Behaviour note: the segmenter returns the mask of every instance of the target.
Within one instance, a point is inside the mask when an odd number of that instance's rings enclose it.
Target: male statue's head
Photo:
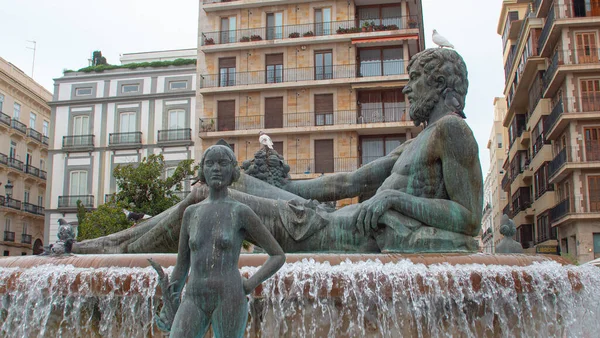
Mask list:
[[[467,70],[465,62],[457,52],[451,49],[443,48],[431,48],[423,51],[413,56],[408,66],[409,81],[403,91],[410,103],[410,109],[409,113],[416,126],[428,123],[434,109],[443,109],[445,113],[456,113],[466,119],[463,111],[468,87]]]

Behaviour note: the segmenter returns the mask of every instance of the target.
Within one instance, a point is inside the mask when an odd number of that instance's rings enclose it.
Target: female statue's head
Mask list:
[[[208,148],[204,153],[201,160],[199,168],[199,178],[201,182],[206,183],[209,187],[218,188],[227,187],[240,178],[240,170],[234,152],[229,147],[221,145],[215,145]]]

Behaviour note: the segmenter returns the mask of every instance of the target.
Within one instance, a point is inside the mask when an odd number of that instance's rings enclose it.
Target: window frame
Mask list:
[[[77,87],[79,88],[75,88],[75,96],[79,97],[88,96],[92,96],[93,94],[93,88],[91,87]],[[89,93],[82,93],[80,92],[84,90],[89,90]]]

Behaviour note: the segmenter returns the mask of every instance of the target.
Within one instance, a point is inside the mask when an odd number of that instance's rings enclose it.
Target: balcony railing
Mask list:
[[[21,243],[26,244],[32,244],[32,236],[28,234],[22,234]]]
[[[31,165],[27,164],[26,166],[25,164],[25,173],[27,173],[34,176],[39,177],[40,177],[40,169],[37,168]]]
[[[405,63],[404,60],[382,61],[363,63],[357,65],[353,64],[343,65],[331,65],[312,67],[294,68],[290,68],[274,70],[265,70],[242,72],[236,72],[224,77],[219,74],[213,74],[201,75],[200,88],[226,87],[247,85],[268,84],[309,81],[313,81],[339,79],[347,79],[364,77],[385,76],[402,75],[406,73]]]
[[[589,1],[584,1],[588,4],[584,4],[583,1],[577,2],[570,0],[564,0],[565,4],[554,4],[550,9],[546,18],[546,21],[539,40],[539,51],[541,52],[550,35],[552,26],[557,19],[577,18],[588,17],[596,17],[600,16],[594,8],[590,8]],[[596,0],[592,0],[594,3]]]
[[[544,88],[547,88],[557,71],[559,66],[566,65],[598,64],[600,64],[600,49],[596,48],[582,47],[584,48],[574,48],[561,50],[557,50],[553,56],[550,64],[543,77]]]
[[[329,113],[316,113],[312,112],[296,113],[285,113],[279,121],[266,120],[264,115],[236,116],[232,119],[206,118],[200,118],[200,132],[207,132],[225,131],[236,130],[248,130],[278,128],[286,128],[337,125],[349,125],[409,121],[406,107],[396,107],[387,109],[370,109],[350,110],[336,111]]]
[[[360,167],[360,163],[361,159],[356,157],[349,157],[345,158],[332,158],[320,160],[310,159],[289,159],[285,162],[290,166],[290,174],[315,174],[341,172],[350,172],[355,170]]]
[[[5,114],[1,112],[0,113],[0,123],[6,124],[5,125],[10,127],[11,125],[11,120],[12,120],[9,115]]]
[[[506,215],[510,218],[512,218],[513,217],[510,206],[511,207],[510,203],[509,202],[503,209],[502,213],[504,214],[502,215]]]
[[[558,6],[554,5],[550,10],[546,18],[545,19],[545,23],[538,41],[538,54],[541,54],[541,50],[542,50],[544,45],[548,39],[551,31],[551,29],[555,21],[556,16],[555,9]]]
[[[11,167],[20,171],[23,171],[24,167],[23,162],[14,158],[10,158],[9,156],[8,161],[8,165]]]
[[[555,175],[558,171],[567,161],[567,148],[563,148],[554,158],[550,163],[549,166],[549,177],[551,177]]]
[[[19,121],[14,119],[12,119],[12,128],[13,128],[22,133],[25,134],[27,133],[27,126]]]
[[[49,137],[47,136],[42,136],[42,143],[45,145],[49,145]]]
[[[63,142],[62,147],[66,149],[77,148],[94,148],[94,135],[76,135],[74,136],[63,136]]]
[[[44,208],[40,206],[25,202],[23,204],[23,211],[24,211],[37,215],[44,215]]]
[[[142,132],[124,132],[120,133],[109,133],[109,145],[113,146],[128,145],[136,145],[142,143]]]
[[[39,177],[44,180],[47,180],[47,172],[43,170],[40,170],[40,174]]]
[[[553,56],[549,65],[543,77],[543,84],[544,90],[547,89],[551,81],[556,73],[557,72],[560,60],[560,55],[561,55],[560,51],[556,51]]]
[[[530,207],[532,202],[531,191],[531,187],[522,187],[517,189],[517,191],[513,194],[512,199],[512,210],[515,215],[521,211],[523,211]]]
[[[327,36],[331,35],[363,32],[363,27],[365,20],[345,20],[343,21],[337,21],[274,26],[210,32],[205,32],[201,34],[201,46],[213,45],[266,40],[271,40],[290,39],[303,37]],[[366,32],[379,31],[389,31],[403,29],[413,29],[418,28],[418,23],[417,16],[404,16],[397,17],[369,19],[367,22],[372,22],[373,26],[364,27]]]
[[[544,130],[547,132],[551,131],[554,126],[563,115],[574,113],[600,113],[600,94],[586,94],[579,97],[568,97],[559,99],[559,100],[552,110],[551,114],[547,117],[544,123]]]
[[[94,204],[94,195],[68,195],[64,196],[59,196],[58,201],[58,208],[77,208],[77,201],[80,200],[83,206],[87,208],[93,208]]]
[[[0,164],[7,165],[8,165],[8,156],[6,154],[0,153]]]
[[[550,211],[550,222],[554,222],[558,220],[569,213],[571,211],[570,208],[570,198],[566,198],[553,207]]]
[[[15,233],[10,231],[4,231],[4,241],[10,242],[14,242],[15,240]]]
[[[160,143],[180,141],[191,141],[191,128],[185,128],[181,129],[176,129],[158,130],[158,142]]]
[[[21,210],[22,202],[19,200],[14,199],[11,197],[6,197],[4,200],[4,204],[2,204],[6,207],[18,210]]]
[[[28,130],[27,136],[28,136],[38,141],[38,142],[42,142],[42,134],[35,130],[31,128],[28,128],[27,132]]]
[[[544,135],[542,132],[536,139],[534,144],[533,145],[533,152],[532,159],[541,151],[542,147],[546,144],[544,136]]]
[[[546,224],[542,225],[538,225],[537,230],[538,235],[537,238],[536,244],[542,243],[549,240],[553,240],[557,239],[557,233],[556,228],[551,227],[551,223],[549,220]]]
[[[501,187],[505,190],[506,190],[511,180],[510,173],[508,172],[507,171],[502,179],[501,183]]]

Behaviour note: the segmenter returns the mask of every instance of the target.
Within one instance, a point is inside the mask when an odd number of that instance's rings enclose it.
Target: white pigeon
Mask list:
[[[261,131],[260,130],[259,137],[259,143],[266,147],[270,148],[268,149],[273,149],[273,143],[270,137],[265,133]]]
[[[434,28],[432,38],[433,42],[441,48],[446,47],[448,47],[454,49],[454,46],[444,37],[437,32]]]

